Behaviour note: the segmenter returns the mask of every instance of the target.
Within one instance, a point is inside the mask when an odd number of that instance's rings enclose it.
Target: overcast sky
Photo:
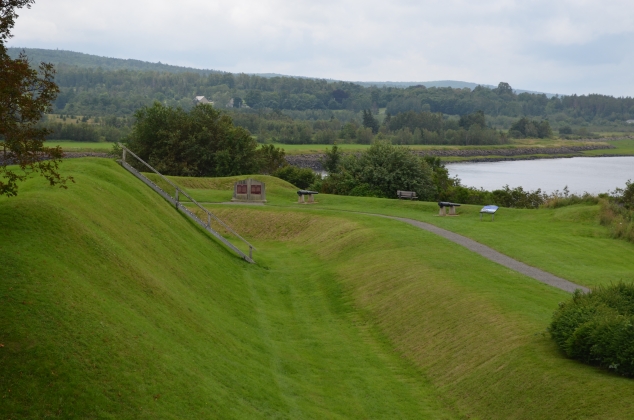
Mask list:
[[[515,88],[565,94],[603,93],[618,96],[634,96],[634,2],[630,0],[397,0],[386,1],[366,0],[292,0],[107,0],[37,0],[31,10],[21,10],[10,47],[56,48],[119,58],[126,58],[234,72],[273,73],[359,81],[411,81],[456,80],[495,85],[502,80]]]

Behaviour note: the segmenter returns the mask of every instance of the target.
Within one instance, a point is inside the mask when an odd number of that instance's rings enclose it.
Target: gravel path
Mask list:
[[[403,222],[438,235],[470,250],[496,263],[532,278],[538,281],[567,292],[571,293],[579,289],[586,293],[590,291],[588,288],[574,283],[554,275],[511,258],[491,248],[466,237],[430,224],[412,219],[405,218],[372,213],[358,212],[352,212],[360,214],[391,219]],[[222,203],[201,203],[204,204],[236,204],[238,203],[224,202]]]
[[[364,214],[387,218],[400,221],[428,231],[443,237],[472,251],[490,260],[534,279],[538,281],[568,292],[574,292],[577,288],[585,292],[590,292],[588,288],[571,282],[534,267],[528,265],[511,258],[473,240],[463,236],[435,226],[430,224],[406,218],[396,217],[377,214],[363,213]]]

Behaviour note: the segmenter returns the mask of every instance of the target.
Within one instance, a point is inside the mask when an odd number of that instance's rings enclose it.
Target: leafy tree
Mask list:
[[[44,147],[43,142],[49,130],[36,126],[43,114],[48,111],[59,90],[54,81],[55,70],[51,64],[41,63],[38,70],[32,69],[25,55],[21,54],[15,59],[10,58],[4,43],[12,37],[11,31],[18,16],[16,10],[25,7],[29,9],[34,0],[0,0],[0,148],[2,152],[0,159],[0,195],[13,196],[18,194],[18,183],[24,181],[33,173],[38,173],[46,178],[50,185],[58,185],[64,189],[68,180],[72,181],[72,177],[62,177],[58,170],[63,155],[60,147]],[[16,165],[16,168],[8,165]]]
[[[221,113],[208,104],[198,105],[187,112],[180,108],[167,107],[156,102],[152,107],[144,107],[135,113],[136,122],[127,141],[129,148],[160,172],[170,175],[189,176],[228,176],[253,173],[257,172],[259,164],[257,152],[257,143],[245,129],[234,126],[230,117]]]
[[[267,145],[262,145],[257,151],[258,158],[259,162],[260,172],[266,174],[271,174],[280,169],[288,165],[285,159],[285,150],[278,148],[271,144]]]
[[[317,175],[311,169],[307,168],[300,168],[296,166],[291,165],[287,165],[273,173],[273,175],[286,181],[301,189],[306,189],[316,181]]]
[[[339,171],[339,165],[341,161],[341,153],[336,143],[329,149],[326,149],[325,155],[321,163],[325,170],[329,173],[334,173]]]
[[[449,172],[439,157],[429,156],[425,156],[424,159],[428,166],[431,168],[433,176],[433,181],[436,191],[435,199],[444,200],[448,200],[449,198],[448,194],[451,190],[453,188],[461,184],[457,177],[451,178],[449,176]]]
[[[250,107],[253,108],[258,108],[260,105],[262,101],[262,95],[260,91],[258,90],[250,90],[245,97],[246,104]],[[234,103],[235,105],[235,101],[234,99]]]
[[[548,121],[544,120],[540,122],[534,120],[530,120],[526,117],[522,117],[511,125],[509,131],[510,137],[525,138],[547,138],[552,137],[552,130]]]
[[[435,198],[436,192],[433,180],[433,174],[431,169],[425,161],[411,153],[409,149],[395,146],[385,141],[377,141],[368,150],[358,155],[349,155],[342,159],[339,170],[331,174],[323,181],[323,188],[324,192],[346,195],[357,195],[395,198],[397,190],[415,191],[420,198],[429,200]]]
[[[340,104],[342,103],[344,99],[346,99],[350,97],[349,93],[341,89],[335,89],[331,94],[334,100]]]
[[[485,115],[483,111],[479,110],[477,112],[461,116],[459,122],[459,126],[465,129],[465,130],[469,130],[472,126],[478,126],[481,128],[486,128],[486,120]]]
[[[495,90],[496,93],[500,96],[509,96],[507,97],[513,96],[513,90],[509,83],[504,82],[500,82]]]
[[[369,128],[371,129],[373,134],[377,134],[379,129],[379,124],[378,120],[374,117],[373,116],[370,110],[363,110],[363,125],[365,128]]]
[[[569,126],[566,126],[559,128],[559,134],[568,135],[573,134],[573,131],[571,127]]]

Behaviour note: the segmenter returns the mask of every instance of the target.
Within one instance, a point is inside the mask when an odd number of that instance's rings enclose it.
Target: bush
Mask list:
[[[600,218],[600,223],[609,228],[613,237],[627,240],[634,243],[634,183],[628,180],[624,189],[618,188],[612,192],[610,196],[601,201]]]
[[[600,215],[600,223],[609,228],[612,237],[634,242],[634,210],[629,210],[622,204],[611,201],[604,200],[601,204]]]
[[[600,196],[596,196],[584,191],[583,195],[570,194],[566,186],[563,192],[556,191],[553,193],[545,197],[542,207],[547,208],[559,208],[579,204],[584,204],[593,205],[598,204],[600,200]]]
[[[523,117],[512,124],[509,130],[509,136],[516,138],[548,138],[552,137],[552,130],[548,121],[544,120],[540,122]]]
[[[421,199],[434,199],[436,195],[436,188],[433,182],[433,173],[428,163],[423,159],[416,156],[408,149],[394,146],[390,143],[385,141],[377,141],[372,146],[362,153],[342,157],[334,172],[330,173],[323,183],[321,192],[335,194],[346,195],[369,196],[387,198],[396,198],[397,190],[415,191]]]
[[[577,290],[570,301],[560,304],[559,308],[555,313],[549,329],[553,339],[568,357],[587,363],[607,368],[623,376],[634,376],[634,284],[621,283],[608,287],[600,287],[587,294]]]
[[[260,163],[256,151],[257,143],[245,129],[234,126],[230,117],[215,109],[210,105],[197,105],[188,112],[180,108],[173,108],[156,103],[151,107],[140,108],[135,114],[136,121],[127,142],[130,149],[160,172],[168,175],[185,176],[229,176],[256,173]]]
[[[311,169],[305,168],[301,168],[292,165],[288,165],[275,171],[273,175],[288,182],[301,189],[306,189],[313,184],[314,184],[318,177]]]

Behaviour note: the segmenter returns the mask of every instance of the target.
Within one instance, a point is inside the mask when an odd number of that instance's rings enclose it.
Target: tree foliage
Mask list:
[[[397,190],[416,191],[419,197],[423,199],[434,199],[436,190],[433,181],[433,174],[431,169],[425,161],[411,153],[408,149],[394,146],[388,142],[378,141],[363,153],[346,155],[341,160],[335,172],[329,173],[328,177],[323,181],[322,188],[323,192],[345,195],[370,196],[390,198],[395,198]]]
[[[339,165],[341,161],[342,155],[336,143],[330,149],[326,149],[325,155],[322,159],[322,165],[327,172],[332,173],[338,172]]]
[[[371,110],[363,110],[363,127],[371,129],[373,134],[377,134],[379,130],[379,121],[372,115]]]
[[[271,174],[288,165],[287,161],[285,159],[285,151],[271,144],[263,145],[257,150],[257,154],[259,171],[264,174]]]
[[[306,189],[310,187],[317,179],[317,175],[311,169],[307,168],[300,168],[296,166],[291,165],[287,165],[277,170],[273,175],[288,182],[301,189]]]
[[[552,130],[548,121],[544,120],[540,122],[523,117],[512,124],[509,131],[509,135],[512,137],[521,138],[548,138],[552,137]]]
[[[18,16],[15,10],[30,7],[34,0],[0,0],[0,149],[2,153],[0,157],[0,195],[15,196],[18,192],[18,183],[25,180],[33,173],[38,173],[46,178],[50,185],[58,185],[66,189],[66,183],[71,177],[62,177],[58,171],[63,151],[58,147],[52,148],[44,147],[43,142],[49,131],[37,125],[44,113],[48,111],[59,90],[54,81],[55,70],[51,64],[41,63],[37,70],[31,67],[26,56],[22,53],[14,60],[8,55],[5,42],[12,37],[11,31]]]
[[[604,367],[624,376],[634,376],[634,285],[621,282],[607,287],[599,287],[587,294],[576,291],[571,300],[560,304],[559,308],[555,313],[549,329],[552,337],[568,357],[590,364]]]
[[[245,129],[234,126],[230,117],[215,109],[210,105],[198,105],[188,112],[180,108],[173,108],[156,103],[151,107],[145,107],[136,112],[136,122],[127,141],[129,148],[161,173],[183,176],[230,176],[257,172],[259,168],[259,158],[256,152],[257,143]]]

